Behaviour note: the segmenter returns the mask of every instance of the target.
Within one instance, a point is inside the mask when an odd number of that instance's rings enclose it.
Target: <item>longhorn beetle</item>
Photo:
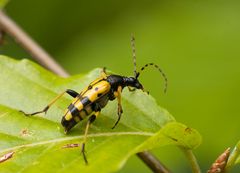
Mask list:
[[[66,110],[61,122],[61,123],[64,128],[66,133],[76,125],[80,121],[89,116],[86,126],[81,151],[83,155],[84,160],[86,164],[88,163],[85,152],[85,145],[87,138],[88,131],[90,126],[100,114],[101,109],[105,107],[109,100],[113,100],[117,97],[118,105],[118,110],[117,112],[118,118],[114,125],[111,129],[114,129],[120,120],[123,112],[121,104],[121,93],[124,87],[128,87],[129,91],[133,91],[137,89],[141,89],[144,93],[145,91],[138,79],[141,71],[142,71],[147,67],[152,66],[159,70],[165,81],[165,85],[164,92],[166,92],[167,86],[167,80],[166,76],[161,69],[157,65],[153,63],[149,63],[145,65],[141,68],[140,72],[137,72],[136,64],[135,45],[135,39],[132,35],[131,40],[131,44],[133,56],[134,72],[134,77],[127,77],[119,75],[109,74],[106,73],[106,69],[104,67],[100,77],[96,79],[87,86],[84,90],[79,93],[70,89],[66,90],[60,94],[49,103],[43,110],[36,112],[28,114],[23,112],[25,115],[30,116],[35,115],[41,113],[46,113],[51,106],[61,97],[66,93],[73,97],[73,100]]]

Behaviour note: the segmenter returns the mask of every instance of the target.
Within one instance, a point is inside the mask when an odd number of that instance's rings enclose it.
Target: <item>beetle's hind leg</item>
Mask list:
[[[82,152],[85,163],[88,164],[87,158],[85,152],[85,143],[86,145],[88,131],[90,126],[95,120],[100,113],[100,111],[97,112],[91,116],[90,117],[87,122],[86,129],[85,127],[84,139],[82,145],[82,147],[81,152]]]
[[[63,92],[53,99],[43,110],[31,113],[25,113],[25,112],[21,110],[19,111],[23,113],[27,116],[31,116],[42,113],[46,113],[51,106],[66,93],[75,98],[76,96],[77,98],[78,94],[76,91],[69,89],[67,89],[67,90]]]

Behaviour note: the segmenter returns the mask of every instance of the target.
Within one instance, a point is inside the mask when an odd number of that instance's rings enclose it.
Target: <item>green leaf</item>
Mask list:
[[[8,2],[8,0],[0,0],[0,11]]]
[[[226,170],[228,170],[228,171],[234,166],[237,164],[240,164],[240,142],[239,140],[235,147],[233,151],[232,151],[230,155],[226,166]]]
[[[144,150],[171,144],[180,146],[191,150],[200,144],[201,138],[198,132],[182,124],[175,122],[174,118],[164,109],[158,106],[152,97],[140,91],[130,92],[126,89],[123,91],[122,100],[122,104],[124,112],[121,120],[118,126],[113,130],[111,128],[114,124],[117,118],[117,105],[116,101],[110,102],[102,111],[99,117],[92,125],[90,129],[86,146],[86,152],[89,163],[90,164],[86,166],[81,155],[81,147],[69,148],[62,148],[68,144],[82,143],[84,129],[86,124],[86,120],[81,122],[66,135],[64,133],[60,122],[64,109],[71,103],[71,98],[67,96],[61,99],[54,105],[51,108],[46,115],[38,115],[31,117],[24,116],[19,110],[27,112],[32,112],[40,110],[51,100],[64,90],[70,88],[77,91],[80,91],[99,75],[100,69],[96,69],[85,75],[78,75],[67,78],[62,78],[57,76],[35,64],[27,60],[17,61],[0,55],[0,85],[1,89],[0,96],[0,156],[13,151],[13,157],[4,162],[0,163],[0,172],[67,172],[71,169],[71,172],[113,172],[119,170],[131,155]]]
[[[142,149],[148,149],[148,150],[166,145],[176,145],[181,147],[187,150],[192,149],[193,149],[199,146],[201,142],[201,137],[199,133],[196,130],[186,126],[186,125],[176,122],[170,122],[161,128],[160,130],[147,140],[141,145],[139,147],[140,151]]]
[[[238,164],[240,164],[240,140],[235,147],[234,151],[235,152],[231,154],[231,155],[235,153],[236,153],[237,158],[235,163]]]

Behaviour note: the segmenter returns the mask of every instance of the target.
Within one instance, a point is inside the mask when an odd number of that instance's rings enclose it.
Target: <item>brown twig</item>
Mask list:
[[[0,29],[9,35],[19,44],[35,59],[41,64],[45,67],[59,75],[63,77],[64,77],[68,76],[67,72],[45,51],[25,32],[8,16],[1,10],[0,11]]]
[[[11,19],[2,11],[0,9],[0,29],[2,30],[7,34],[14,38],[16,42],[20,44],[25,50],[31,54],[33,58],[45,67],[52,71],[53,72],[61,76],[66,77],[70,75],[57,63],[57,62],[32,39]],[[169,171],[162,165],[158,159],[149,152],[145,151],[146,152],[141,152],[137,153],[137,155],[153,172],[160,173],[169,173]]]
[[[156,157],[149,152],[147,151],[143,151],[145,152],[141,152],[137,153],[137,155],[151,170],[155,173],[170,173],[170,172]]]

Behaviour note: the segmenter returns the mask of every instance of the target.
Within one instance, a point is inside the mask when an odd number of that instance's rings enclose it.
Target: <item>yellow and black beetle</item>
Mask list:
[[[33,115],[45,112],[46,113],[51,106],[61,97],[66,93],[75,98],[73,100],[66,110],[61,122],[62,125],[65,129],[65,134],[72,128],[80,121],[87,117],[87,116],[91,115],[88,120],[85,130],[84,139],[82,145],[82,154],[86,164],[87,160],[85,153],[85,145],[90,124],[94,122],[94,121],[100,113],[101,109],[105,107],[109,100],[113,100],[117,97],[118,105],[118,118],[112,129],[117,125],[120,120],[121,116],[123,112],[121,104],[121,93],[124,88],[128,87],[130,92],[136,89],[140,89],[144,91],[142,84],[140,83],[138,79],[140,72],[137,72],[136,67],[135,45],[134,43],[135,39],[132,35],[131,43],[133,52],[134,68],[134,77],[128,77],[117,75],[112,74],[108,75],[103,67],[102,71],[101,76],[89,84],[83,91],[79,93],[75,91],[68,89],[60,94],[55,98],[41,111],[36,112],[29,114],[23,113],[26,115]],[[152,63],[149,63],[142,67],[140,71],[143,71],[146,67],[151,66],[157,68],[165,79],[165,87],[164,92],[166,92],[167,84],[167,79],[165,75],[160,68],[156,65]]]

